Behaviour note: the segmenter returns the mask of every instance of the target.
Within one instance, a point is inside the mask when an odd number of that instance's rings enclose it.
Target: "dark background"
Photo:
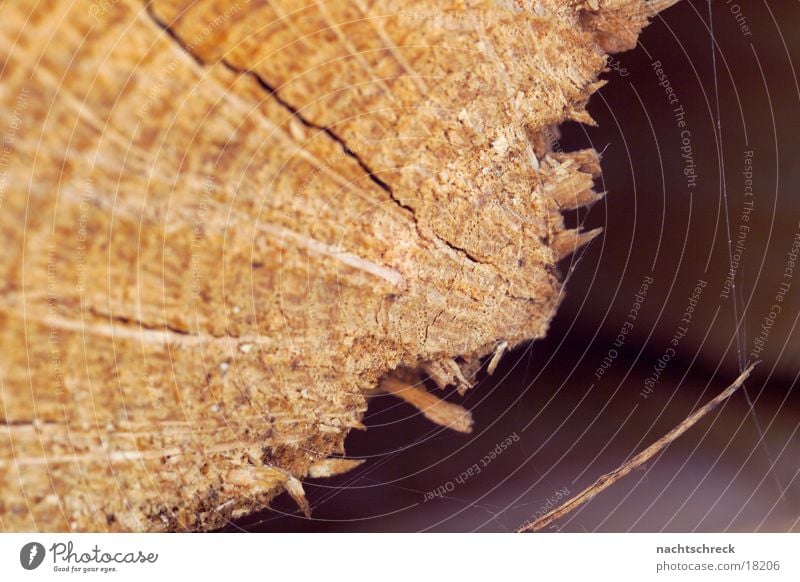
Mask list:
[[[564,490],[573,495],[651,443],[734,380],[746,360],[777,293],[800,218],[800,114],[800,90],[794,64],[800,55],[800,4],[796,0],[712,2],[714,38],[710,35],[707,1],[682,2],[654,19],[635,50],[616,56],[615,68],[604,76],[610,81],[589,104],[599,127],[563,126],[560,144],[565,151],[591,146],[603,152],[604,177],[597,187],[610,195],[591,209],[569,217],[572,222],[605,227],[605,235],[562,266],[570,276],[566,300],[556,316],[548,338],[507,355],[493,378],[485,377],[461,402],[474,412],[476,431],[467,436],[435,427],[410,407],[389,396],[373,397],[365,423],[370,429],[349,436],[347,455],[368,461],[349,475],[304,483],[314,514],[311,520],[301,517],[290,499],[279,498],[272,509],[230,526],[229,531],[513,531]],[[799,268],[768,336],[761,363],[742,391],[647,464],[550,529],[567,531],[800,531],[800,397],[796,386],[800,364],[797,323],[800,280]],[[729,239],[736,243],[744,201],[744,151],[752,151],[754,203],[733,298],[720,298],[729,264]],[[698,185],[689,190],[683,171],[680,130],[651,64],[659,60],[685,111]],[[708,282],[688,330],[648,399],[641,396],[645,381],[670,343],[698,279]],[[646,275],[654,279],[635,325],[611,366],[598,381],[594,373],[610,349]],[[476,474],[457,484],[456,479],[512,434],[520,438]],[[453,490],[427,501],[425,493],[450,483]],[[735,18],[738,10],[752,33],[746,36]],[[711,49],[716,42],[716,88]]]

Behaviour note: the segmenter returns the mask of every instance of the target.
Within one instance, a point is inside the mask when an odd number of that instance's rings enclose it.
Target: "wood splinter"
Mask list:
[[[519,528],[517,532],[533,532],[540,531],[552,523],[575,510],[618,481],[643,465],[677,439],[700,420],[735,393],[745,382],[758,362],[754,362],[748,366],[732,384],[717,396],[689,416],[664,436],[613,471],[602,476],[591,485],[563,504],[539,518],[528,523]]]
[[[396,396],[415,407],[428,419],[436,424],[459,432],[468,434],[472,432],[473,426],[473,419],[471,413],[460,405],[444,401],[428,391],[421,385],[408,382],[392,377],[387,377],[381,384],[381,389],[385,392]]]
[[[553,241],[551,246],[558,260],[560,260],[572,254],[589,243],[602,233],[603,229],[602,226],[589,231],[582,232],[578,229],[563,231],[557,235]]]
[[[506,352],[509,346],[508,342],[504,341],[499,343],[494,352],[487,366],[487,372],[489,375],[493,375],[503,356]]]
[[[366,461],[363,459],[355,459],[335,458],[331,457],[317,462],[310,466],[308,472],[308,476],[312,478],[327,478],[346,473],[362,465]]]

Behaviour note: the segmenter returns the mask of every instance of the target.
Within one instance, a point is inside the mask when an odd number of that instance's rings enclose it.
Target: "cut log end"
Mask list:
[[[32,6],[19,2],[4,6],[0,42],[3,107],[20,118],[4,172],[6,189],[0,223],[5,252],[0,255],[5,285],[0,296],[3,422],[0,426],[0,526],[12,530],[208,530],[260,509],[284,490],[310,515],[301,480],[355,469],[356,461],[340,459],[349,429],[362,428],[367,394],[379,387],[411,404],[435,424],[468,434],[474,425],[470,412],[392,374],[402,367],[464,395],[482,362],[494,373],[507,346],[543,337],[562,293],[556,262],[600,233],[565,230],[562,211],[592,204],[601,197],[591,189],[601,167],[595,151],[563,152],[558,146],[558,124],[570,118],[592,124],[585,107],[606,65],[603,53],[631,46],[650,14],[672,3],[664,0],[540,0],[535,12],[490,3],[358,2],[299,2],[291,14],[278,14],[270,3],[164,1],[115,4],[113,11],[98,12],[90,0],[54,0]],[[285,25],[291,39],[269,23]]]

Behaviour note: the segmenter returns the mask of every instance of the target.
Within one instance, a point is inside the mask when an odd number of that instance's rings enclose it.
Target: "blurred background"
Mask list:
[[[565,125],[557,145],[567,151],[591,146],[603,153],[604,177],[597,187],[610,193],[604,201],[567,218],[571,223],[605,227],[604,235],[561,267],[569,279],[566,299],[555,318],[548,338],[507,354],[493,377],[485,376],[464,398],[450,397],[473,411],[476,432],[465,436],[431,425],[414,409],[391,396],[373,397],[365,422],[369,430],[350,434],[347,456],[367,459],[359,469],[334,479],[310,480],[304,485],[315,515],[305,520],[290,500],[279,498],[272,509],[229,526],[228,531],[511,531],[575,494],[669,431],[692,411],[723,390],[749,361],[762,360],[745,388],[647,464],[551,527],[551,531],[800,531],[800,398],[797,387],[800,359],[797,324],[800,313],[800,260],[792,244],[800,233],[800,88],[794,62],[800,62],[800,3],[794,0],[683,1],[654,19],[635,50],[614,57],[604,77],[610,82],[592,99],[589,110],[599,126]]]

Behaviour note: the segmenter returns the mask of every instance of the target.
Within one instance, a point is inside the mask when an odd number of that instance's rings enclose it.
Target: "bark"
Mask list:
[[[361,0],[315,3],[296,0],[160,0],[147,4],[133,0],[14,0],[3,5],[0,21],[0,99],[6,117],[0,188],[0,270],[0,528],[7,530],[206,530],[263,507],[285,490],[308,512],[301,481],[350,469],[359,463],[342,459],[347,432],[360,425],[369,392],[405,381],[435,421],[468,431],[472,420],[434,402],[414,384],[422,376],[466,391],[483,357],[493,353],[491,369],[505,349],[544,335],[562,292],[557,262],[598,233],[565,230],[561,211],[597,201],[591,186],[600,169],[595,151],[553,152],[554,128],[566,119],[592,123],[584,107],[605,67],[605,53],[631,48],[649,15],[673,2],[636,0],[434,1]]]

